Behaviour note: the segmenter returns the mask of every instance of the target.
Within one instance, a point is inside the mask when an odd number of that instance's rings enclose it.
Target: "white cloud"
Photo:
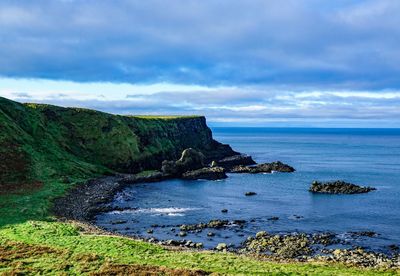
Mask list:
[[[96,109],[111,113],[124,114],[201,114],[206,116],[211,123],[235,122],[240,125],[259,124],[269,124],[273,122],[283,122],[296,124],[329,121],[340,122],[345,125],[351,122],[366,126],[369,121],[370,126],[400,126],[400,91],[392,90],[363,91],[335,90],[312,90],[294,91],[285,87],[255,86],[240,86],[234,87],[183,85],[167,83],[159,83],[135,85],[126,83],[80,83],[68,81],[56,81],[29,79],[13,79],[1,78],[0,83],[0,96],[7,97],[18,101],[47,103],[66,106],[76,106]]]
[[[246,0],[228,1],[194,1],[163,1],[159,0],[137,1],[124,0],[118,1],[54,1],[48,0],[22,1],[0,1],[0,75],[7,76],[74,80],[79,81],[145,83],[175,83],[198,84],[202,86],[278,85],[283,83],[302,88],[311,86],[320,89],[346,88],[352,90],[379,90],[400,88],[400,53],[397,48],[400,37],[400,4],[397,0],[357,1],[286,0],[284,5],[279,1]]]

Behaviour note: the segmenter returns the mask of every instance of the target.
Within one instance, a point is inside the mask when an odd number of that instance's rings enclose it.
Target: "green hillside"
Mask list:
[[[192,147],[207,152],[212,152],[222,146],[212,139],[211,131],[206,125],[204,117],[189,116],[185,117],[146,117],[120,116],[87,109],[69,108],[37,104],[21,104],[0,97],[0,158],[7,161],[0,164],[0,182],[3,188],[16,189],[20,186],[31,184],[36,185],[41,181],[49,177],[54,180],[69,177],[85,177],[89,175],[103,174],[114,171],[134,173],[147,169],[159,169],[162,161],[166,159],[176,159],[184,148]]]

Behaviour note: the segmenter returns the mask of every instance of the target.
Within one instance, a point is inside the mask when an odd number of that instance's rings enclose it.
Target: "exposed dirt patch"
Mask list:
[[[22,148],[18,145],[14,143],[5,141],[7,142],[2,142],[0,150],[0,194],[18,193],[30,191],[35,190],[43,186],[41,182],[32,180],[30,171],[31,165],[31,159]]]
[[[153,266],[139,265],[128,265],[110,264],[106,264],[97,272],[89,274],[94,276],[111,275],[175,275],[190,276],[205,275],[209,275],[209,273],[203,271],[197,270],[169,269],[169,268]]]
[[[24,258],[40,256],[46,254],[54,254],[62,252],[61,250],[56,250],[49,247],[43,246],[35,246],[29,245],[22,243],[12,242],[4,244],[0,244],[0,265],[11,262],[17,259]]]
[[[61,250],[56,250],[49,247],[43,246],[35,246],[29,245],[22,243],[13,242],[9,242],[4,244],[0,244],[0,270],[6,270],[0,274],[5,275],[16,275],[37,274],[41,274],[45,272],[42,268],[35,268],[31,265],[37,260],[41,258],[49,258],[49,259],[58,257],[62,256],[66,253]]]
[[[33,181],[31,182],[14,184],[16,183],[6,183],[8,184],[1,183],[0,186],[0,195],[11,194],[23,194],[38,190],[43,187],[43,183],[39,181]]]
[[[45,246],[31,245],[15,242],[8,242],[4,244],[0,244],[0,270],[3,270],[2,275],[46,274],[50,272],[55,273],[68,273],[73,270],[79,273],[87,273],[90,275],[185,275],[189,276],[196,275],[208,275],[209,273],[198,270],[172,269],[163,267],[131,264],[117,264],[106,261],[98,255],[92,254],[84,254],[77,256],[71,256],[67,250],[55,249]],[[43,267],[37,264],[43,261]],[[49,263],[54,267],[48,267]]]

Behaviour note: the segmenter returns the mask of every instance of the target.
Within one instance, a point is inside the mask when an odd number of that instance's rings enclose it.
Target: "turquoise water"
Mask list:
[[[97,217],[97,222],[100,226],[126,234],[136,236],[154,237],[160,239],[181,239],[175,236],[178,231],[176,225],[206,222],[212,219],[243,219],[248,221],[243,229],[233,226],[220,231],[213,231],[217,235],[211,238],[206,235],[209,231],[188,235],[185,239],[203,243],[210,248],[221,242],[238,245],[248,236],[262,230],[269,232],[307,232],[330,231],[356,245],[383,251],[391,244],[400,245],[400,129],[296,129],[238,128],[216,128],[212,130],[217,140],[231,145],[235,150],[252,155],[258,163],[280,160],[296,168],[297,172],[290,174],[281,173],[252,175],[246,174],[230,174],[228,179],[220,181],[194,181],[172,180],[158,183],[140,184],[127,188],[116,196],[112,205],[131,209],[102,214]],[[308,192],[308,188],[313,180],[326,181],[340,179],[356,184],[376,187],[377,191],[366,194],[354,195],[316,195]],[[371,238],[366,237],[353,239],[347,234],[352,231],[374,231],[379,235]],[[258,195],[250,197],[243,196],[246,191],[254,191]],[[128,220],[125,224],[110,224],[116,220]],[[153,228],[152,235],[145,232],[155,224],[162,226]],[[273,216],[280,217],[277,221],[267,220]],[[228,209],[228,213],[220,213],[223,208]]]

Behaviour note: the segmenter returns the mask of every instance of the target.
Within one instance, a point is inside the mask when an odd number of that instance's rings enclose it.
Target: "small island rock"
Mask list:
[[[296,170],[292,167],[279,161],[275,161],[275,162],[259,164],[254,166],[246,166],[242,165],[234,166],[231,170],[232,173],[272,173],[273,171],[289,173],[294,171]]]
[[[309,190],[310,192],[315,193],[337,194],[352,194],[367,193],[376,189],[372,187],[366,187],[360,186],[342,181],[325,182],[325,183],[314,181],[311,186]]]

